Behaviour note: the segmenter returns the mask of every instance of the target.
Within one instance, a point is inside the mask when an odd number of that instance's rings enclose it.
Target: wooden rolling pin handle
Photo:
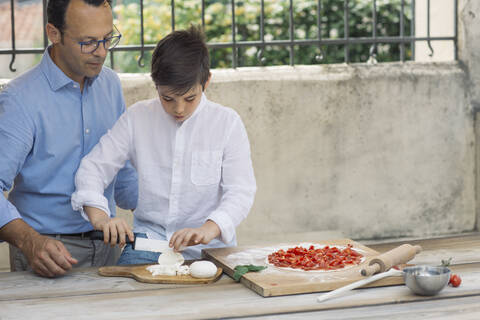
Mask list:
[[[372,265],[370,265],[361,270],[361,274],[364,276],[371,275],[375,274],[380,273],[381,268],[380,264],[376,263]]]
[[[417,253],[421,252],[422,248],[418,245],[414,246],[408,244],[404,244],[400,246],[380,255],[377,257],[371,260],[368,266],[361,270],[361,274],[364,276],[369,276],[380,272],[384,272],[388,270],[392,267],[396,265],[405,263],[409,261],[414,258]]]

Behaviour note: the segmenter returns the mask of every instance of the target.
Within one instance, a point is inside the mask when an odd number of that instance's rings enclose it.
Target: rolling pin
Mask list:
[[[422,248],[418,245],[413,246],[409,244],[404,244],[402,245],[382,254],[375,258],[370,261],[368,266],[361,270],[361,274],[364,276],[368,276],[389,270],[392,267],[396,265],[405,263],[409,261],[415,257],[415,255],[421,252]]]

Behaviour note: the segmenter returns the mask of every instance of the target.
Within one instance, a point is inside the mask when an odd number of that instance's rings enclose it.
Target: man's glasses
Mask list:
[[[102,43],[104,47],[106,50],[110,50],[114,48],[119,42],[122,36],[116,27],[117,26],[114,26],[116,33],[116,34],[112,36],[102,40],[99,40],[81,41],[77,43],[80,44],[82,54],[83,53],[88,54],[92,53],[97,50],[101,43]]]

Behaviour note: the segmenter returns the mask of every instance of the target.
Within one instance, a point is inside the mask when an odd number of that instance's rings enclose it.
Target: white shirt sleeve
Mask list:
[[[207,220],[212,220],[218,225],[221,231],[221,241],[227,244],[234,239],[236,227],[246,218],[253,204],[256,188],[256,183],[251,159],[250,146],[246,130],[240,118],[237,117],[226,143],[222,165],[222,173],[221,184],[223,192],[219,206],[208,216]]]
[[[75,177],[75,183],[76,189],[71,198],[72,209],[80,212],[84,218],[88,221],[88,217],[83,210],[83,206],[91,206],[102,210],[111,216],[111,213],[108,206],[108,201],[104,195],[104,190],[113,180],[118,171],[124,167],[126,161],[130,158],[132,142],[131,135],[131,127],[129,119],[129,112],[127,111],[119,118],[111,130],[106,133],[88,155],[83,158],[77,171]]]

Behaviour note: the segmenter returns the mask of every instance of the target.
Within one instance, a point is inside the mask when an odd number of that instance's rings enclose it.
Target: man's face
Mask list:
[[[102,40],[111,36],[113,32],[113,18],[110,6],[106,3],[97,7],[89,5],[80,0],[71,0],[66,12],[65,21],[65,27],[63,31],[63,40],[55,44],[54,61],[66,75],[77,82],[82,83],[85,77],[93,77],[99,74],[101,70],[108,52],[101,43],[93,53],[82,53],[79,41]]]
[[[157,86],[157,89],[161,103],[165,111],[171,116],[178,122],[182,122],[190,117],[198,106],[201,100],[202,94],[202,86],[198,84],[182,95],[178,95],[172,92],[171,88],[167,86]]]

